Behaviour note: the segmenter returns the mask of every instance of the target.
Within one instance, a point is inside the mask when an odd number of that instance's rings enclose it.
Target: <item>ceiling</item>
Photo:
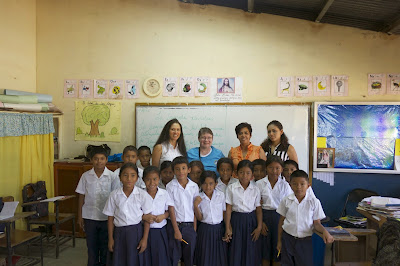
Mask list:
[[[255,13],[264,13],[277,15],[336,25],[346,26],[379,32],[384,32],[390,34],[400,34],[400,0],[179,0],[183,2],[199,4],[203,5],[208,4],[223,6],[239,9]]]

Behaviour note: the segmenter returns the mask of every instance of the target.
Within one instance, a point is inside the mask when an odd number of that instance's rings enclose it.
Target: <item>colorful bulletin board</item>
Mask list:
[[[313,165],[314,171],[339,172],[380,173],[394,174],[400,172],[400,105],[397,103],[373,103],[369,102],[357,103],[315,103],[314,110],[314,134]]]

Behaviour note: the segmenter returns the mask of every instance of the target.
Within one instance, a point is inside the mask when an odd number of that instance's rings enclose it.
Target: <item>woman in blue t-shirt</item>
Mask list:
[[[204,127],[199,130],[198,137],[200,147],[193,148],[188,151],[187,155],[189,162],[199,160],[203,163],[205,170],[214,171],[218,175],[216,164],[219,159],[225,157],[223,153],[218,149],[212,146],[213,138],[213,133],[211,129]]]

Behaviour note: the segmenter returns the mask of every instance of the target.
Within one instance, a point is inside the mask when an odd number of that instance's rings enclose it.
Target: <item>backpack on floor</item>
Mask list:
[[[32,183],[25,185],[22,191],[23,201],[25,203],[27,203],[35,201],[40,201],[46,199],[47,199],[47,192],[45,184],[45,181],[39,181],[36,183]],[[38,218],[44,216],[48,216],[48,202],[43,202],[45,203],[39,203],[30,205],[23,207],[23,211],[26,212],[36,212],[36,214],[31,216],[30,218]]]

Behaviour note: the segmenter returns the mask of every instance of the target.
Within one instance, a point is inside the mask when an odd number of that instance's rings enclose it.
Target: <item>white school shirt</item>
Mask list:
[[[200,196],[202,200],[199,205],[199,208],[203,216],[203,218],[201,222],[214,225],[216,224],[220,224],[223,220],[223,212],[226,210],[225,197],[224,193],[215,189],[212,195],[211,201],[209,198],[204,192],[201,192],[199,196]]]
[[[247,213],[254,211],[257,207],[261,206],[260,203],[260,192],[257,186],[250,182],[246,190],[242,186],[240,182],[235,182],[227,187],[226,194],[226,203],[232,205],[232,210],[236,212]]]
[[[312,196],[307,191],[305,198],[299,203],[294,193],[290,194],[282,200],[277,210],[279,214],[285,217],[285,219],[282,227],[285,232],[293,236],[302,238],[310,236],[313,234],[313,221],[316,220],[326,218],[320,202],[317,198]]]
[[[311,186],[307,189],[307,194],[308,192],[311,196],[316,197],[314,192]],[[290,183],[286,181],[286,180],[283,176],[282,179],[283,180],[285,181],[289,184],[289,188],[290,187]],[[292,189],[291,192],[293,192]]]
[[[165,213],[165,211],[168,211],[168,206],[174,206],[174,204],[166,190],[158,188],[157,192],[154,199],[149,195],[151,200],[152,206],[152,210],[151,214],[156,215],[161,215]],[[166,218],[159,223],[153,222],[155,223],[150,224],[150,228],[160,228],[164,227],[167,223]]]
[[[217,182],[216,189],[217,190],[224,193],[224,195],[226,194],[226,190],[229,185],[239,181],[237,178],[235,178],[231,177],[229,183],[228,181],[228,185],[226,185],[222,182],[221,178],[218,178]]]
[[[85,172],[80,179],[75,192],[76,192],[85,196],[84,203],[82,210],[82,218],[87,219],[101,221],[107,220],[107,216],[102,213],[102,211],[111,192],[118,187],[118,182],[116,182],[116,175],[106,167],[100,177],[97,177],[93,167],[91,170]]]
[[[174,178],[174,179],[167,184],[166,188],[174,204],[176,219],[177,222],[194,222],[194,213],[193,204],[194,200],[199,194],[199,189],[196,183],[195,183],[189,179],[187,184],[185,188],[184,188],[179,184],[178,180]]]
[[[103,213],[108,216],[114,216],[114,226],[119,227],[133,225],[140,223],[142,220],[142,215],[150,213],[152,210],[152,205],[151,198],[146,191],[140,189],[135,186],[131,194],[127,197],[122,188],[117,189],[112,192],[104,208]]]
[[[164,141],[161,145],[162,147],[162,151],[159,163],[159,168],[163,162],[166,161],[171,161],[172,163],[173,159],[174,159],[179,156],[186,156],[186,154],[184,155],[180,153],[178,143],[174,149],[174,146],[169,143],[169,141],[165,142]]]
[[[135,186],[140,188],[142,189],[146,189],[145,182],[144,184],[143,177],[143,170],[139,168],[138,169],[138,179],[136,183],[135,182]],[[121,180],[120,179],[119,175],[120,171],[121,168],[119,168],[115,170],[114,173],[119,180]],[[122,182],[120,181],[119,184],[119,188],[122,188],[123,186]]]
[[[293,192],[290,186],[286,181],[279,177],[273,189],[268,179],[268,175],[267,177],[261,179],[256,182],[256,184],[260,191],[262,202],[262,208],[266,210],[276,210],[278,207],[282,199],[287,196]]]

